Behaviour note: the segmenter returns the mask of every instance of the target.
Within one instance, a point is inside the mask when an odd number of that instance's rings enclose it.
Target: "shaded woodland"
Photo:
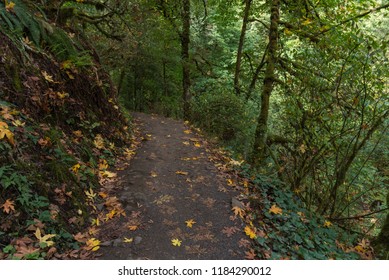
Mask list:
[[[82,242],[73,236],[89,223],[89,214],[97,199],[97,187],[114,176],[109,170],[121,156],[131,158],[137,146],[128,111],[138,111],[186,120],[201,130],[206,136],[225,148],[234,160],[234,169],[251,184],[247,191],[255,227],[245,233],[252,238],[255,258],[283,258],[304,259],[389,258],[389,190],[388,117],[389,113],[388,76],[389,2],[382,0],[346,1],[284,0],[168,0],[139,0],[5,1],[0,3],[0,202],[1,207],[0,258],[50,258],[56,254],[63,258],[70,258],[72,250],[85,257],[97,246],[91,238],[86,245],[88,254],[79,250]],[[20,238],[29,234],[41,237],[39,251],[31,241]],[[108,210],[120,214],[120,207],[113,203]],[[46,235],[40,235],[42,228],[36,222],[46,224]],[[59,245],[52,250],[50,241],[55,239]]]

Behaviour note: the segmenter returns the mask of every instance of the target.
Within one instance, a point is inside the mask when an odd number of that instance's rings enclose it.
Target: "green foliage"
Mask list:
[[[0,5],[0,17],[2,20],[0,23],[0,27],[2,31],[6,32],[6,34],[13,36],[13,33],[16,33],[22,36],[27,36],[35,45],[39,46],[41,41],[46,35],[46,31],[44,27],[30,12],[29,8],[25,5],[24,1],[16,0],[12,1],[15,5],[12,11],[7,11],[3,2]]]
[[[254,208],[254,224],[261,233],[254,240],[259,259],[265,258],[276,259],[284,258],[295,259],[359,259],[358,255],[354,253],[344,251],[344,248],[350,248],[356,243],[357,237],[330,223],[327,226],[325,219],[319,215],[306,209],[304,203],[293,193],[288,190],[280,181],[261,175],[255,175],[254,180],[250,175],[250,168],[243,166],[244,174],[252,179],[251,204]],[[275,214],[268,211],[274,204],[282,210],[282,214]]]
[[[212,93],[206,93],[195,97],[192,103],[191,108],[192,112],[191,117],[194,123],[205,129],[208,132],[225,141],[231,140],[241,133],[247,122],[245,111],[245,106],[242,100],[232,93],[219,92],[218,94]]]

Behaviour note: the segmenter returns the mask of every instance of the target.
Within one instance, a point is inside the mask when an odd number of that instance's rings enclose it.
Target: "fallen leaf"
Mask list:
[[[117,176],[117,173],[112,172],[108,171],[100,171],[100,173],[101,177],[106,178],[113,178]]]
[[[235,206],[231,209],[234,211],[235,216],[238,216],[239,215],[242,219],[245,213],[245,211],[241,208],[237,206]]]
[[[273,204],[269,210],[269,213],[277,214],[282,215],[282,209],[280,208],[275,204]]]
[[[49,75],[46,71],[43,71],[41,72],[44,77],[46,81],[53,83],[54,83],[53,76]]]
[[[12,122],[13,125],[17,127],[24,127],[25,126],[25,122],[21,122],[20,120],[16,120]]]
[[[191,142],[185,141],[181,143],[185,144],[183,145],[189,146],[191,144],[189,143]]]
[[[191,130],[185,130],[184,133],[186,134],[190,134],[191,132]]]
[[[255,232],[251,227],[247,226],[246,226],[244,230],[247,236],[248,236],[252,239],[255,239],[256,238],[256,234]]]
[[[138,229],[138,225],[131,225],[127,227],[129,228],[128,229],[131,231],[136,231]]]
[[[324,227],[329,228],[333,225],[332,224],[331,222],[326,220],[323,225]]]
[[[77,174],[79,169],[80,169],[81,165],[78,163],[76,164],[75,165],[71,167],[71,170],[76,174]]]
[[[254,249],[251,249],[247,252],[245,252],[245,259],[250,260],[254,260],[256,256]]]
[[[11,12],[13,11],[16,4],[13,2],[12,1],[8,3],[8,1],[4,2],[6,3],[5,7],[7,12]]]
[[[196,222],[192,219],[185,221],[186,224],[188,228],[192,228],[193,226]]]
[[[87,240],[86,245],[87,245],[86,249],[92,251],[97,251],[100,247],[100,240],[99,240],[95,238],[90,238],[92,239]]]
[[[124,238],[123,242],[126,243],[132,243],[133,242],[133,238]]]
[[[94,144],[96,148],[100,149],[104,149],[105,148],[104,144],[104,140],[100,134],[97,134],[94,140]]]
[[[106,160],[105,159],[101,159],[99,160],[99,164],[98,166],[99,170],[104,170],[108,169],[109,166]]]
[[[179,246],[177,247],[181,246],[182,241],[178,239],[172,239],[171,241],[173,246]]]
[[[83,192],[87,195],[87,197],[88,199],[94,201],[94,197],[95,198],[97,194],[94,192],[92,188],[90,188],[88,192],[88,190]]]
[[[3,212],[4,212],[8,214],[11,212],[15,211],[14,205],[14,201],[13,201],[9,199],[8,198],[5,202],[0,208],[3,208]]]
[[[187,175],[190,173],[183,171],[176,171],[175,173],[179,175]]]
[[[232,179],[227,179],[226,182],[227,180],[227,185],[230,186],[236,186]]]
[[[159,175],[154,171],[151,171],[150,176],[154,178],[155,178]]]
[[[87,236],[86,238],[85,234],[83,234],[80,232],[75,235],[73,235],[74,239],[79,242],[81,243],[85,243],[87,240]]]
[[[108,195],[108,194],[104,192],[100,192],[98,193],[101,198],[105,199]]]
[[[56,236],[56,234],[49,234],[42,236],[40,228],[37,228],[35,234],[34,233],[35,237],[39,240],[39,242],[44,244],[48,247],[54,245],[54,241],[47,240]]]
[[[193,144],[195,145],[193,146],[197,147],[201,147],[201,144],[198,142],[197,142]]]
[[[222,233],[226,234],[228,238],[229,237],[230,237],[234,234],[239,230],[237,227],[233,226],[234,227],[224,227],[224,230],[223,228]]]
[[[251,246],[251,242],[247,239],[243,238],[239,240],[238,244],[241,249],[241,247],[245,248],[249,248]]]
[[[4,122],[0,122],[0,140],[4,138],[6,138],[9,143],[13,146],[15,146],[14,137],[13,133],[8,129],[8,125]]]

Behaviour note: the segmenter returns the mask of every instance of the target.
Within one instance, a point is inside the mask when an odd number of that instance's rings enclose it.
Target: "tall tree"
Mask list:
[[[237,95],[240,95],[241,91],[240,86],[240,79],[241,65],[243,54],[243,50],[246,33],[248,21],[249,21],[250,10],[251,8],[252,0],[245,0],[245,5],[243,19],[242,27],[240,35],[239,43],[237,52],[235,69],[234,84],[235,91]]]
[[[268,124],[270,104],[270,97],[272,93],[276,79],[275,75],[276,69],[279,30],[278,29],[280,14],[280,0],[272,0],[271,3],[270,26],[268,37],[269,42],[267,56],[267,62],[261,97],[261,104],[257,127],[255,135],[254,151],[255,157],[255,161],[258,162],[262,161],[266,155],[266,143],[268,135]]]

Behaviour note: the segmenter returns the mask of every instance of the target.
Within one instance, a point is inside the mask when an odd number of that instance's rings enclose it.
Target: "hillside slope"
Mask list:
[[[93,197],[103,181],[114,175],[108,171],[118,154],[122,154],[121,148],[129,139],[129,126],[116,102],[116,90],[113,86],[108,75],[103,71],[93,50],[88,47],[85,41],[51,23],[40,10],[24,5],[22,1],[13,1],[14,5],[0,5],[0,200],[0,258],[22,258],[26,259],[53,258],[79,258],[84,246],[83,257],[87,257],[88,253],[94,247],[89,247],[75,238],[76,234],[86,229],[96,211],[94,204],[99,198]]]

